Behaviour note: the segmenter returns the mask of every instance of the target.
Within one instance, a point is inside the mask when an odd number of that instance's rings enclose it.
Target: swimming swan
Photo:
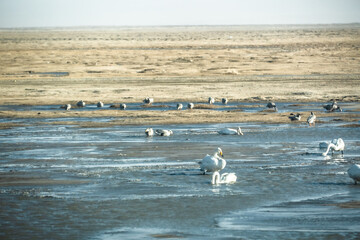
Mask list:
[[[237,177],[235,173],[224,173],[220,175],[218,171],[215,171],[212,175],[212,179],[211,183],[214,185],[222,184],[226,184],[235,183],[237,179]]]
[[[201,171],[203,171],[203,175],[204,174],[207,172],[212,172],[219,171],[225,168],[226,164],[226,160],[220,157],[223,157],[223,153],[220,147],[214,153],[212,156],[208,154],[203,158],[201,162],[199,162]]]
[[[336,139],[333,139],[331,143],[330,142],[327,148],[327,150],[324,154],[323,152],[323,156],[326,156],[330,150],[331,149],[333,155],[334,150],[335,151],[341,151],[342,155],[344,152],[345,144],[343,140],[340,138]]]
[[[243,134],[240,127],[236,128],[238,129],[226,128],[219,131],[218,132],[219,134],[228,135],[243,135]]]
[[[360,165],[356,164],[353,165],[347,170],[349,177],[353,179],[354,181],[356,185],[359,180],[360,182]]]

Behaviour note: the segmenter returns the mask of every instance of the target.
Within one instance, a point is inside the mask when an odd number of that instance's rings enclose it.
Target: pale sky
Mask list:
[[[360,0],[0,0],[0,28],[27,27],[55,27],[78,26],[137,26],[160,25],[237,25],[260,24],[320,24],[343,23],[360,23]]]

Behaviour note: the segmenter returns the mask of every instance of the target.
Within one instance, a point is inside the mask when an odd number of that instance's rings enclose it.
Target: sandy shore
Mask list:
[[[146,97],[154,97],[156,102],[205,102],[210,95],[218,99],[226,97],[231,101],[265,103],[269,101],[326,103],[332,99],[345,102],[360,102],[360,25],[287,26],[258,26],[139,28],[35,29],[0,30],[0,105],[41,105],[74,104],[81,99],[89,103],[95,103],[100,100],[106,103],[127,103],[140,102]],[[117,111],[78,112],[74,110],[69,112],[56,111],[38,113],[28,112],[0,111],[0,117],[32,118],[43,117],[85,116],[92,117],[110,116],[127,117],[123,124],[144,124],[150,121],[157,124],[172,123],[205,122],[259,121],[282,122],[286,114],[244,113],[235,112],[221,113],[213,111],[199,110],[184,112],[158,112],[124,113]],[[350,114],[346,119],[351,120],[354,116]]]

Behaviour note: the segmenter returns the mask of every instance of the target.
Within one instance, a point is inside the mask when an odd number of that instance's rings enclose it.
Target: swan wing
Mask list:
[[[236,174],[234,173],[223,173],[221,176],[221,182],[224,183],[232,183],[236,182],[237,178]]]
[[[200,166],[201,170],[209,172],[213,172],[218,170],[218,159],[216,157],[208,155],[206,155],[202,160],[200,163]]]
[[[357,181],[360,181],[360,165],[356,164],[353,165],[349,168],[347,172],[348,172],[349,177]]]

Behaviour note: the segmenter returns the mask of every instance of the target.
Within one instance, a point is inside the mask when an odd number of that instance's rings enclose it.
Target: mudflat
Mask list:
[[[73,105],[81,99],[92,105],[101,100],[105,103],[129,103],[140,102],[146,97],[153,97],[156,102],[205,102],[210,95],[218,100],[225,97],[234,102],[255,102],[264,103],[268,101],[289,102],[314,102],[325,103],[333,99],[342,102],[358,102],[360,98],[360,24],[350,24],[348,25],[303,25],[281,26],[219,26],[98,28],[0,29],[0,105],[60,105],[69,103]],[[202,114],[212,121],[225,122],[230,120],[216,111],[203,110],[188,112],[180,118],[178,113],[157,112],[157,118],[165,117],[170,122],[187,122]],[[40,117],[27,111],[16,113],[12,111],[0,111],[0,117]],[[88,111],[79,114],[115,116],[125,114],[118,111],[99,111],[95,113]],[[47,117],[55,117],[66,114],[75,115],[70,112],[61,113],[55,111],[46,113]],[[239,119],[245,121],[259,119],[259,113],[253,113],[252,117]],[[140,114],[144,117],[149,111],[144,109]],[[265,114],[262,119],[274,118],[274,114],[269,117]],[[240,112],[228,114],[245,114]]]

